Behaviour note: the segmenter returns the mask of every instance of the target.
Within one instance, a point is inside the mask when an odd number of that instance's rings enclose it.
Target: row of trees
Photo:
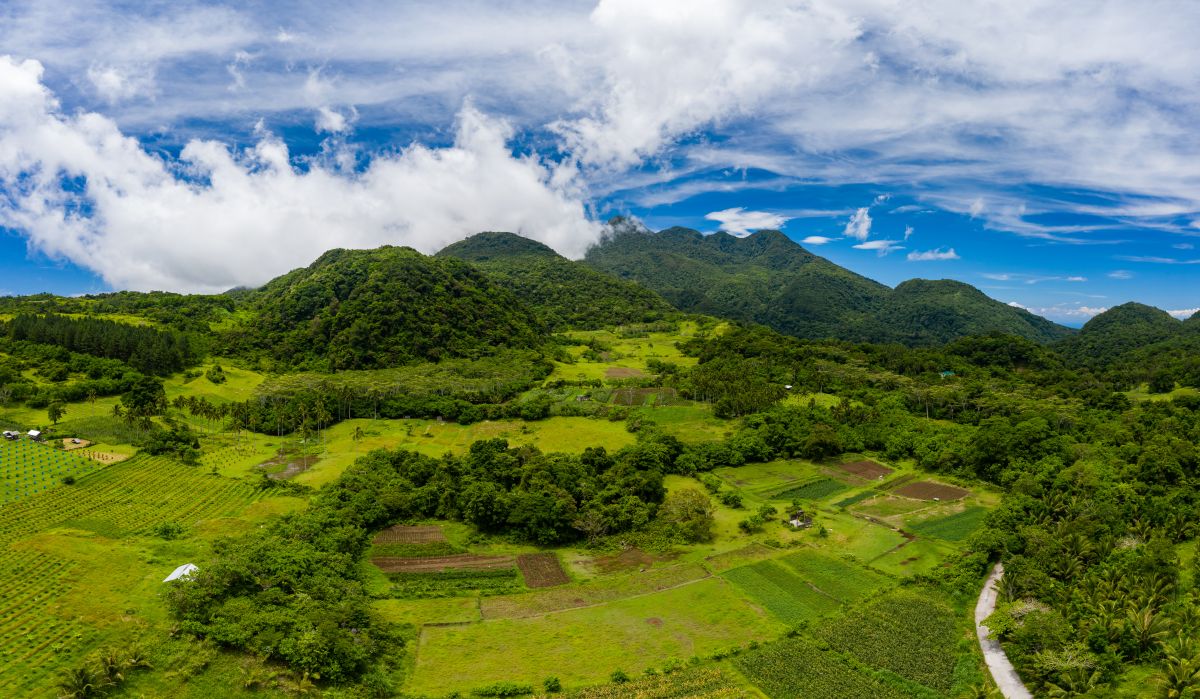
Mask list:
[[[68,316],[21,314],[0,326],[0,331],[10,339],[60,347],[70,351],[123,361],[144,374],[165,375],[179,371],[198,361],[198,352],[188,334],[94,318],[73,318]]]

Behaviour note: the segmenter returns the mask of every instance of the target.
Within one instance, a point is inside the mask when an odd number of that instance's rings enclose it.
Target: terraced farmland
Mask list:
[[[43,493],[61,485],[64,477],[79,478],[100,468],[100,464],[81,455],[56,449],[24,439],[15,442],[0,439],[0,481],[3,485],[0,491],[0,503],[13,502],[39,493]]]

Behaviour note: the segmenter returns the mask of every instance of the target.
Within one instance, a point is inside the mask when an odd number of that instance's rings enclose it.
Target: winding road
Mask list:
[[[990,631],[982,622],[994,611],[997,600],[997,583],[1002,578],[1004,571],[1002,563],[996,563],[982,588],[975,610],[975,620],[978,639],[988,668],[1002,695],[1007,699],[1032,699],[1033,696],[1024,685],[1015,669],[1007,657],[998,640],[989,638]]]

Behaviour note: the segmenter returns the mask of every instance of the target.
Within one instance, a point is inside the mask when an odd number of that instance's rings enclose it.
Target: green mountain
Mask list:
[[[564,258],[545,245],[508,232],[484,232],[448,246],[436,255],[442,258],[454,258],[478,265],[499,285],[510,290],[532,307],[540,319],[551,328],[590,328],[658,320],[675,311],[662,297],[644,286],[599,272],[581,263]]]
[[[445,357],[474,357],[493,353],[496,349],[538,346],[545,329],[533,312],[512,292],[495,283],[478,268],[456,259],[427,257],[411,249],[386,246],[373,250],[330,250],[309,266],[283,275],[250,294],[246,302],[253,319],[226,333],[226,341],[235,352],[270,355],[283,365],[333,369],[377,368]]]
[[[625,226],[587,253],[584,261],[595,269],[641,283],[659,293],[680,310],[761,323],[785,333],[803,337],[845,337],[847,328],[858,326],[877,308],[891,291],[885,286],[856,274],[808,252],[778,231],[760,231],[741,239],[722,232],[707,236],[687,228],[673,228],[657,233]]]
[[[893,289],[854,273],[808,251],[778,231],[764,230],[740,239],[721,232],[708,236],[692,229],[674,228],[657,233],[617,224],[613,235],[587,253],[585,262],[595,268],[649,286],[681,310],[761,323],[782,332],[804,338],[835,338],[859,341],[900,342],[911,345],[944,343],[965,335],[1000,331],[1040,342],[1055,341],[1072,333],[1069,329],[995,300],[968,285],[951,281],[911,280]]]
[[[1045,343],[1061,339],[1071,334],[1070,330],[1029,312],[994,300],[972,286],[958,281],[913,279],[902,283],[891,292],[863,327],[861,336],[874,342],[896,342],[909,345],[939,344],[964,336],[999,332]]]
[[[1109,364],[1128,353],[1179,337],[1183,334],[1184,325],[1164,311],[1144,304],[1130,302],[1112,308],[1096,316],[1086,323],[1078,334],[1063,341],[1058,348],[1068,358],[1078,363],[1096,366]]]

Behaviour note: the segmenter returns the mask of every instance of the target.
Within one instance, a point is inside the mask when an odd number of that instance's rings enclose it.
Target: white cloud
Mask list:
[[[1133,278],[1134,275],[1130,272],[1126,270],[1115,270],[1107,274],[1109,278],[1120,280],[1127,280]]]
[[[830,237],[815,235],[804,238],[801,242],[803,244],[813,246],[818,246],[827,244],[836,239]]]
[[[232,152],[220,142],[196,140],[186,144],[177,163],[148,153],[110,120],[95,113],[62,114],[53,95],[41,83],[42,65],[0,57],[0,179],[10,201],[0,208],[0,225],[24,231],[34,249],[93,270],[116,288],[215,291],[238,285],[257,285],[284,271],[307,264],[324,251],[336,247],[369,248],[384,244],[408,245],[427,253],[481,230],[511,230],[541,241],[567,255],[578,257],[599,237],[600,227],[587,219],[572,171],[548,166],[535,157],[513,157],[508,150],[509,127],[468,107],[460,114],[453,146],[433,149],[415,145],[394,155],[377,157],[363,172],[345,176],[314,161],[305,171],[292,166],[286,146],[268,134],[245,151]],[[63,176],[87,182],[82,193],[63,187]],[[191,179],[177,178],[176,168],[186,168]],[[91,216],[71,213],[87,208]]]
[[[1195,248],[1194,244],[1188,243],[1178,243],[1172,245],[1172,248],[1182,250],[1191,250]]]
[[[711,212],[705,215],[706,219],[720,222],[720,229],[738,237],[745,237],[755,230],[770,229],[778,229],[785,224],[788,218],[771,212],[755,211],[747,211],[742,206],[719,211]]]
[[[868,241],[852,246],[853,248],[862,250],[875,251],[879,257],[885,256],[894,251],[905,249],[899,243],[903,241],[878,239]]]
[[[960,259],[960,257],[953,248],[942,249],[942,248],[926,251],[918,251],[910,252],[907,256],[907,260],[912,261],[933,261],[956,260]]]
[[[910,225],[906,225],[904,229],[904,240],[907,241],[911,236],[914,232],[914,228]]]
[[[845,236],[857,239],[863,241],[869,237],[872,224],[872,219],[869,212],[869,207],[861,207],[854,212],[844,228],[844,232]]]
[[[1065,281],[1074,283],[1087,282],[1087,278],[1082,276],[1070,276],[1065,279]]]
[[[87,76],[98,95],[105,101],[112,104],[137,97],[152,96],[155,87],[153,70],[146,66],[127,67],[121,68],[110,65],[92,64],[87,71]]]
[[[1185,309],[1167,310],[1166,312],[1174,317],[1181,319],[1186,319],[1200,312],[1200,308],[1192,308],[1190,309]]]
[[[985,209],[985,206],[982,198],[976,198],[971,203],[968,208],[971,218],[977,218],[982,214]]]
[[[1013,277],[1013,275],[1006,273],[982,273],[981,276],[994,281],[1010,281]]]

